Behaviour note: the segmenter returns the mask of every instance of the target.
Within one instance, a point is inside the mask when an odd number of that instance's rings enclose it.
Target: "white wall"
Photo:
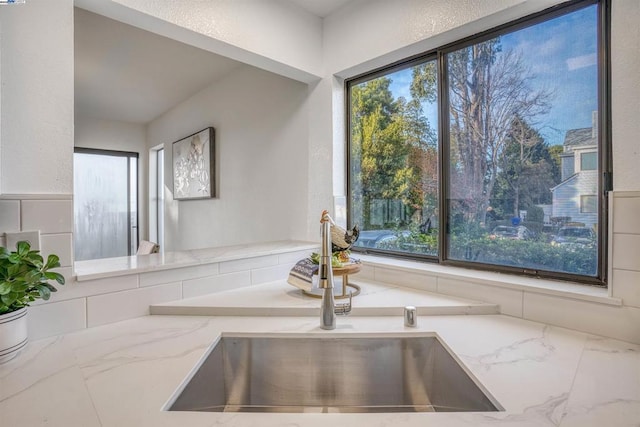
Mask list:
[[[326,18],[323,27],[323,40],[325,68],[328,73],[338,73],[344,77],[352,76],[412,55],[423,52],[510,20],[559,1],[543,0],[457,1],[423,0],[401,0],[392,2],[383,0],[368,0],[353,3]]]
[[[640,124],[637,115],[640,110],[640,80],[638,70],[640,70],[640,27],[638,23],[640,16],[640,2],[636,0],[614,0],[612,8],[612,29],[611,33],[612,43],[612,125],[614,189],[632,191],[640,189],[640,151],[639,146]]]
[[[304,239],[306,230],[307,208],[307,166],[308,110],[306,106],[307,85],[249,66],[243,66],[225,78],[213,84],[152,122],[148,125],[148,146],[165,143],[165,242],[166,250],[178,250],[287,239]],[[217,197],[213,199],[186,201],[173,201],[172,196],[173,181],[171,171],[172,143],[209,126],[214,127],[216,132]]]
[[[73,0],[31,0],[25,4],[2,7],[0,11],[2,71],[1,126],[1,184],[0,193],[25,194],[72,194],[73,112],[74,87],[73,72],[74,67],[73,44]]]
[[[141,124],[99,119],[76,115],[75,120],[75,147],[134,152],[139,153],[138,164],[138,226],[140,234],[139,239],[148,239],[148,189],[149,151],[146,144],[146,126]]]
[[[4,232],[13,232],[39,230],[41,249],[44,255],[55,253],[60,256],[63,275],[71,277],[73,259],[72,242],[72,179],[74,70],[73,45],[73,0],[31,0],[25,4],[0,7],[0,60],[2,64],[0,110],[0,244],[4,244]]]
[[[147,0],[76,0],[77,6],[103,15],[248,64],[304,82],[316,81],[322,70],[322,19],[288,3],[277,0],[244,0],[240,1],[212,0],[151,1]]]

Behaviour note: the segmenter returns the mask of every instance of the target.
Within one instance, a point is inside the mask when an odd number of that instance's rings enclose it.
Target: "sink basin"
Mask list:
[[[379,335],[308,335],[276,334],[268,336],[224,335],[218,339],[165,406],[170,411],[251,412],[422,412],[497,411],[503,409],[465,370],[457,360],[434,335],[383,336]]]

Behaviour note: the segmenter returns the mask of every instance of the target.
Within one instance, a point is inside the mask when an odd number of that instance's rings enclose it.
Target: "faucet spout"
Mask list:
[[[336,329],[336,314],[345,315],[349,314],[351,310],[351,293],[348,303],[336,305],[333,291],[334,287],[333,279],[331,234],[330,229],[332,220],[327,211],[324,211],[321,220],[322,227],[321,252],[319,267],[319,288],[322,289],[322,298],[320,314],[320,328],[328,330]]]

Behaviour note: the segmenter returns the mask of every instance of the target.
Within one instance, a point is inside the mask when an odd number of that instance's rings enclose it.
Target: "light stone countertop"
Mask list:
[[[163,252],[147,255],[119,257],[81,261],[74,262],[74,273],[79,281],[121,276],[131,274],[180,268],[227,261],[298,251],[318,250],[319,243],[287,240],[279,241],[190,250],[169,252]]]
[[[301,290],[289,285],[284,279],[255,286],[252,286],[149,306],[151,314],[172,315],[200,315],[221,316],[225,315],[270,316],[301,316],[320,315],[320,299],[303,295]],[[403,316],[404,306],[416,306],[419,315],[498,314],[499,309],[497,305],[383,283],[365,279],[358,279],[357,283],[361,288],[361,293],[353,298],[351,316]],[[348,299],[336,299],[337,303],[345,303]]]
[[[68,427],[221,426],[395,426],[488,426],[541,427],[638,426],[640,421],[640,346],[502,315],[419,316],[417,328],[405,328],[401,316],[339,317],[336,331],[319,330],[318,317],[257,317],[149,316],[32,342],[18,358],[0,366],[0,410],[3,427],[60,426]],[[289,414],[165,412],[160,410],[196,363],[220,334],[235,332],[300,334],[338,336],[375,333],[436,333],[498,401],[506,412],[479,413]]]

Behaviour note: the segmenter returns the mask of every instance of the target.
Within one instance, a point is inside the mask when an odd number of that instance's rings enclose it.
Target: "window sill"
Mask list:
[[[317,250],[318,243],[288,240],[282,241],[255,243],[231,246],[156,253],[147,255],[139,255],[81,261],[74,262],[74,272],[77,282],[136,274],[178,269],[218,263],[273,255],[277,255],[300,251]]]
[[[511,289],[540,294],[551,295],[571,299],[591,302],[615,306],[622,306],[622,299],[609,296],[608,289],[604,288],[574,283],[524,277],[499,273],[460,268],[408,260],[403,260],[379,256],[360,254],[354,254],[355,257],[361,259],[364,265],[413,273],[421,273],[426,275],[477,283],[502,288]]]

